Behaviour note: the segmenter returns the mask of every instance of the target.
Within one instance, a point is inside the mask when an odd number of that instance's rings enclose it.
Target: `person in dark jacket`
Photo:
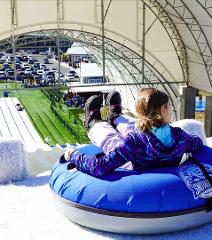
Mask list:
[[[126,163],[131,161],[134,170],[140,170],[173,166],[178,166],[184,153],[192,153],[200,149],[203,145],[202,141],[199,137],[189,135],[180,128],[169,126],[172,118],[171,105],[167,94],[154,88],[144,88],[139,91],[135,106],[138,117],[136,119],[122,114],[121,103],[121,98],[119,92],[111,92],[106,99],[109,106],[108,122],[101,121],[101,117],[100,110],[102,102],[100,96],[93,96],[87,100],[85,108],[85,127],[88,128],[88,135],[92,142],[103,149],[104,153],[98,156],[91,156],[80,153],[74,146],[67,150],[64,156],[65,159],[75,165],[77,169],[93,176],[102,176],[107,174]]]

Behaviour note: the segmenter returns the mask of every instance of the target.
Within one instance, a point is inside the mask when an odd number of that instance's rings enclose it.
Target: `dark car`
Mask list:
[[[14,70],[11,70],[6,73],[6,78],[10,80],[14,80]]]
[[[18,71],[17,76],[17,80],[20,81],[21,81],[27,77],[24,71]]]
[[[21,64],[17,63],[16,64],[16,70],[21,69],[22,69],[22,68]]]
[[[30,64],[34,64],[35,60],[33,59],[28,59],[28,63]]]
[[[4,63],[3,66],[4,69],[10,69],[10,65],[8,63]]]
[[[4,72],[2,71],[0,71],[0,80],[6,80],[6,76]]]
[[[23,62],[27,62],[28,61],[28,57],[26,56],[22,56],[22,60]]]
[[[45,59],[43,59],[44,64],[50,64],[49,59],[47,58]]]
[[[51,75],[47,76],[42,80],[43,85],[46,86],[54,86],[55,84],[55,78]]]

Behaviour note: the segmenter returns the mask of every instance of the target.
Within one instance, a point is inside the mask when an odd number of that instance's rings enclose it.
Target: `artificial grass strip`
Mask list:
[[[37,130],[39,134],[44,141],[50,145],[70,143],[73,144],[82,139],[83,143],[87,142],[87,138],[85,136],[85,131],[82,126],[82,122],[78,116],[74,116],[79,124],[77,127],[73,125],[72,127],[76,129],[77,128],[81,130],[77,131],[74,130],[74,136],[72,136],[68,130],[64,127],[56,117],[50,110],[50,102],[40,90],[33,90],[29,91],[25,90],[26,91],[21,91],[19,99],[28,113],[32,122],[32,123]],[[68,118],[68,112],[66,118]]]

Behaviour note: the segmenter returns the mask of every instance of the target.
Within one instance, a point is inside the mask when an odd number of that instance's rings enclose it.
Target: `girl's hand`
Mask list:
[[[75,146],[72,145],[71,144],[65,152],[64,157],[66,161],[69,161],[70,157],[70,156],[72,153],[73,152],[77,149]]]

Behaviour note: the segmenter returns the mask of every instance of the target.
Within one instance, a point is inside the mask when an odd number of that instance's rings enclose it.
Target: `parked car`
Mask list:
[[[67,73],[69,74],[65,74],[65,78],[67,82],[74,81],[75,76],[73,74]]]
[[[4,63],[3,66],[4,69],[10,69],[10,65],[8,63]]]
[[[75,72],[77,71],[71,70],[70,69],[69,74],[75,75],[73,76],[77,76],[79,75]]]
[[[47,69],[47,66],[44,64],[40,64],[40,69],[44,69],[42,70]]]
[[[53,58],[53,54],[49,54],[48,53],[47,58]]]
[[[26,56],[22,56],[22,60],[23,62],[27,62],[28,61],[28,57]]]
[[[51,71],[55,73],[57,72],[57,69],[56,68],[52,68]]]
[[[6,80],[6,76],[4,72],[5,71],[0,71],[0,80]]]
[[[26,76],[28,74],[32,74],[32,72],[30,68],[26,68],[25,71]]]
[[[67,82],[78,82],[80,80],[78,76],[78,74],[76,78],[76,74],[69,73],[65,75],[65,78]]]
[[[50,59],[47,58],[43,59],[44,64],[50,64],[49,60]]]
[[[20,63],[16,63],[16,70],[21,69],[22,69],[22,67]]]
[[[21,81],[26,78],[26,76],[25,71],[18,71],[17,74],[17,80],[20,81]]]
[[[11,70],[7,72],[6,75],[6,79],[13,80],[14,80],[14,70]]]
[[[7,69],[4,69],[5,74],[7,75],[8,71],[14,70],[10,68],[5,68]]]
[[[34,64],[35,60],[33,59],[28,59],[28,63],[30,64]]]
[[[42,81],[42,85],[47,86],[54,86],[55,84],[55,77],[52,75],[47,75],[43,77]]]
[[[30,68],[29,64],[24,62],[23,64],[22,62],[22,66],[24,69],[29,68]]]
[[[65,85],[66,85],[66,80],[63,73],[60,73],[60,84]],[[58,82],[58,78],[59,74],[57,71],[55,74],[55,78],[56,82]]]
[[[37,70],[37,75],[41,75],[41,77],[44,73],[44,70],[40,69],[41,70]]]

